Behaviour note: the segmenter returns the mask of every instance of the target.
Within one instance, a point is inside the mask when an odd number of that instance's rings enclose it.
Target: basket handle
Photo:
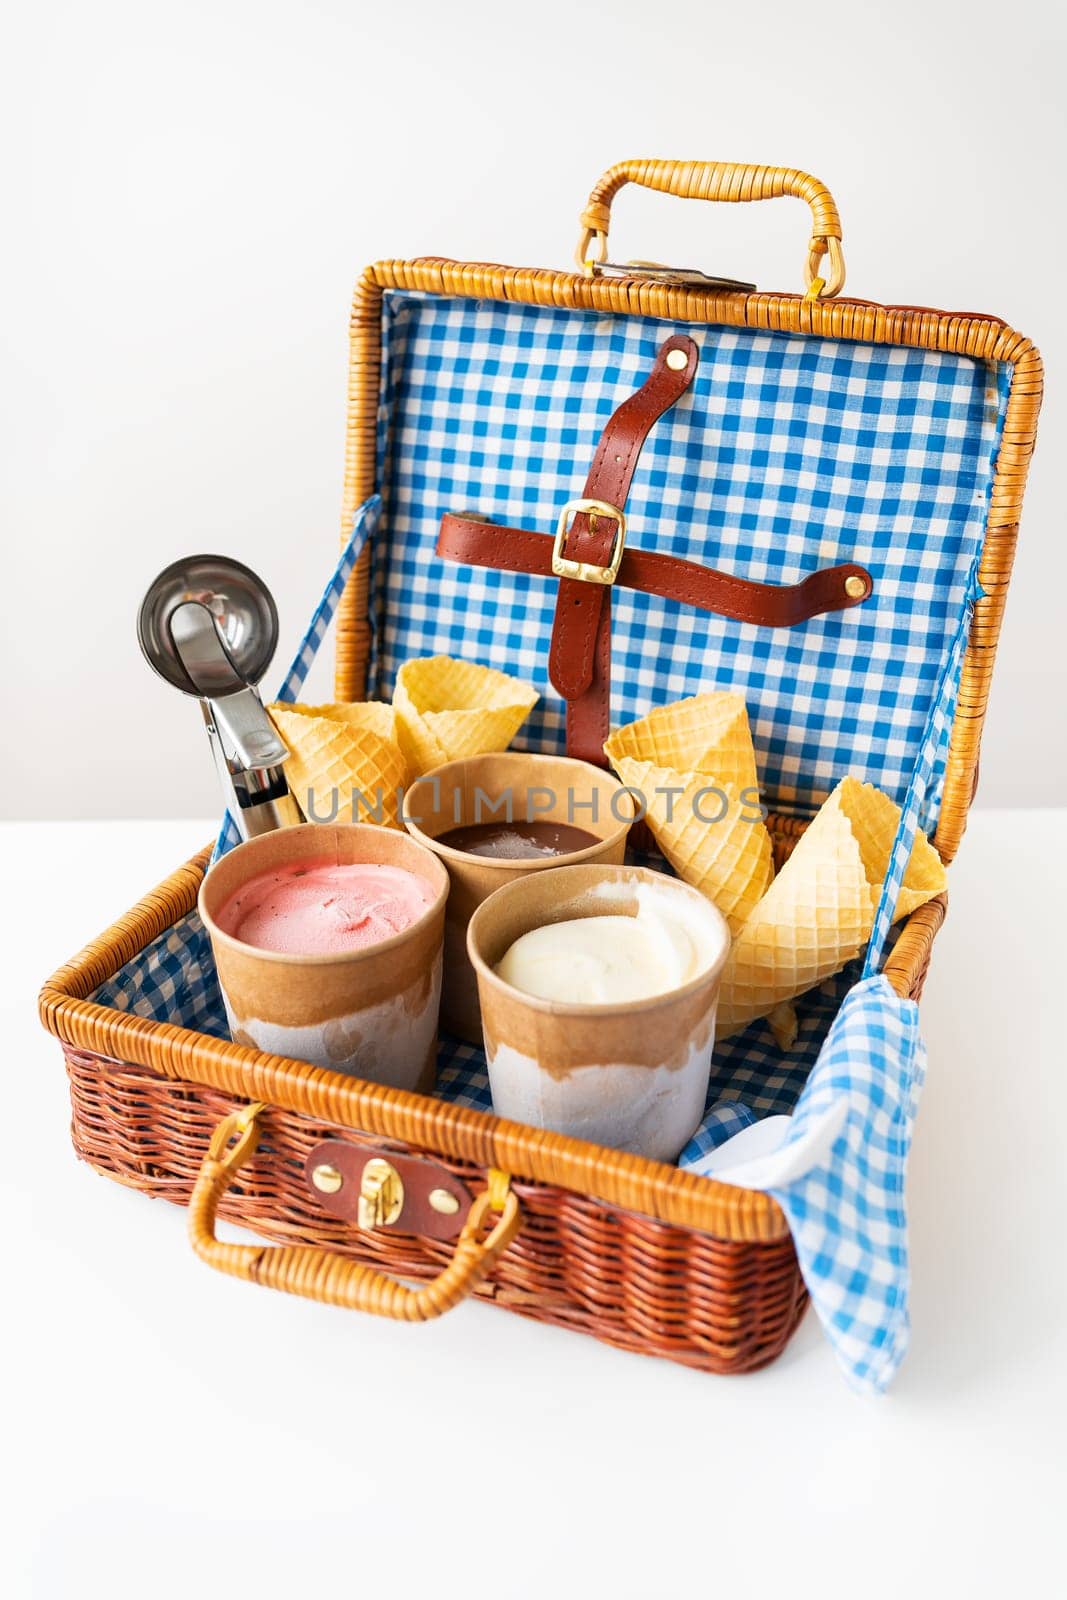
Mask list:
[[[615,164],[598,180],[580,217],[581,231],[575,261],[590,275],[606,260],[611,202],[619,190],[629,182],[686,199],[728,202],[754,201],[792,195],[807,202],[812,211],[812,235],[804,271],[805,288],[810,298],[832,297],[840,292],[846,279],[838,210],[830,192],[817,178],[795,169],[728,163],[688,162],[665,160],[632,160]],[[825,280],[818,274],[823,255],[829,256],[829,271]]]
[[[259,1141],[257,1118],[263,1107],[254,1104],[226,1117],[214,1131],[191,1196],[188,1225],[190,1240],[198,1257],[221,1272],[313,1300],[409,1322],[427,1321],[443,1314],[468,1296],[515,1237],[522,1222],[518,1201],[504,1174],[490,1172],[490,1187],[474,1199],[451,1261],[433,1281],[412,1288],[382,1273],[338,1254],[312,1246],[271,1246],[226,1243],[215,1235],[216,1211],[233,1177],[253,1155]],[[489,1210],[499,1215],[484,1241],[479,1236]]]

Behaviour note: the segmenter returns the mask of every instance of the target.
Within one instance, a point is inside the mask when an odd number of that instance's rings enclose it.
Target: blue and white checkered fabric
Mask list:
[[[787,1217],[805,1282],[822,1325],[850,1382],[861,1391],[883,1392],[906,1354],[909,1332],[909,1274],[904,1186],[915,1112],[926,1061],[915,1002],[900,999],[882,974],[856,983],[840,1006],[793,1112],[783,1150],[804,1139],[828,1114],[845,1103],[844,1123],[827,1154],[801,1176],[770,1190]],[[684,1152],[679,1164],[700,1171],[703,1157],[724,1143],[725,1130],[716,1120],[722,1104],[712,1108],[699,1139]]]
[[[717,1148],[735,1135],[760,1120],[752,1110],[739,1100],[719,1100],[708,1105],[701,1128],[702,1142],[706,1151]]]
[[[898,896],[907,870],[926,795],[936,774],[942,771],[947,754],[962,666],[975,601],[983,592],[978,580],[976,563],[971,574],[967,597],[954,632],[947,645],[926,729],[901,814],[889,864],[876,911],[864,969],[864,977],[879,971],[883,951],[892,923]]]
[[[756,628],[619,588],[614,595],[613,723],[623,722],[678,697],[719,687],[744,693],[752,721],[765,797],[775,808],[809,812],[848,772],[877,783],[901,802],[925,727],[941,655],[981,542],[1010,372],[967,357],[791,335],[688,324],[702,357],[687,394],[657,423],[642,451],[628,503],[630,540],[764,582],[794,583],[820,567],[856,560],[873,572],[875,596],[865,604],[785,631]],[[385,360],[379,471],[386,533],[375,550],[373,686],[387,698],[404,659],[441,652],[468,656],[534,681],[543,697],[516,743],[538,748],[562,748],[564,712],[545,674],[555,595],[553,582],[441,562],[433,552],[442,513],[453,510],[549,533],[565,500],[580,494],[599,435],[616,406],[642,383],[671,325],[662,321],[393,292],[385,295]],[[940,777],[927,797],[922,821],[929,832],[940,804]]]
[[[297,701],[332,622],[344,589],[369,538],[373,538],[379,523],[382,503],[379,495],[375,494],[366,500],[354,513],[352,531],[335,569],[318,603],[296,654],[284,678],[276,698],[288,704]]]
[[[230,1037],[209,939],[197,913],[193,911],[143,949],[93,994],[94,1002],[131,1015],[169,1023],[223,1039]]]
[[[771,1190],[787,1217],[812,1302],[847,1377],[861,1391],[884,1392],[905,1355],[909,1337],[909,1274],[904,1184],[916,1108],[927,1059],[915,1002],[898,998],[885,976],[875,975],[855,986],[840,1009],[793,1115],[790,1138],[800,1138],[811,1123],[844,1096],[848,1104],[847,1120],[825,1163],[784,1188]]]

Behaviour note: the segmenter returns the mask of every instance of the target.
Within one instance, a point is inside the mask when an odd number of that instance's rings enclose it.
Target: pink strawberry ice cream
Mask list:
[[[339,954],[373,945],[402,932],[419,919],[436,898],[429,882],[404,868],[387,864],[310,861],[294,862],[262,873],[251,879],[225,902],[216,918],[219,929],[242,942],[269,951],[298,955]]]

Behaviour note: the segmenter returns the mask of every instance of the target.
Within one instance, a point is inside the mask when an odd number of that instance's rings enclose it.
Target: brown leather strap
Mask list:
[[[565,577],[560,579],[549,658],[549,678],[567,703],[567,748],[570,755],[604,765],[603,746],[610,730],[610,586]],[[699,356],[697,345],[688,335],[675,334],[660,347],[651,373],[642,388],[620,405],[603,430],[581,498],[598,500],[623,509],[642,445],[655,421],[685,392],[696,373]],[[567,559],[606,567],[620,530],[616,518],[578,511],[568,531],[563,552]],[[687,359],[681,366],[667,365],[671,351],[683,351]]]
[[[615,585],[655,595],[738,621],[773,627],[791,627],[818,615],[859,605],[871,595],[873,584],[869,570],[853,562],[819,570],[795,585],[774,585],[748,581],[678,557],[631,547],[624,552]],[[552,536],[444,514],[435,550],[440,557],[468,564],[547,578],[552,576]],[[855,594],[845,589],[850,578]]]

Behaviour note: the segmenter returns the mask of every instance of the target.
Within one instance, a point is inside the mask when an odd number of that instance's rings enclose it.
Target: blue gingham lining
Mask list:
[[[954,631],[946,647],[927,724],[904,803],[874,919],[863,972],[865,979],[881,968],[883,951],[893,922],[897,900],[907,869],[923,809],[924,800],[946,760],[964,656],[975,602],[983,594],[974,564],[969,578],[967,595]]]
[[[619,588],[613,596],[613,724],[700,689],[730,688],[746,695],[766,799],[777,808],[808,813],[847,772],[877,783],[899,802],[903,798],[928,715],[940,656],[982,537],[1011,370],[957,355],[689,323],[702,356],[691,390],[655,425],[643,449],[627,505],[631,540],[762,581],[792,584],[820,567],[853,560],[871,569],[876,591],[866,604],[787,630],[760,629]],[[409,657],[441,652],[468,656],[532,680],[543,696],[515,745],[560,750],[563,739],[562,705],[545,675],[554,600],[553,582],[439,561],[433,550],[443,511],[469,511],[504,524],[551,531],[563,502],[580,493],[599,435],[615,407],[645,380],[657,349],[675,325],[658,320],[393,292],[384,295],[384,349],[379,478],[385,504],[382,538],[374,544],[372,684],[378,697],[390,696],[398,666]],[[932,830],[940,801],[940,773],[923,808],[923,827]]]
[[[167,1022],[224,1039],[230,1037],[206,931],[195,910],[158,938],[97,990],[92,999],[122,1012]],[[721,1101],[735,1102],[757,1116],[792,1110],[816,1059],[827,1029],[859,971],[855,966],[806,997],[800,1007],[801,1028],[797,1044],[787,1056],[782,1054],[761,1021],[717,1047],[707,1103],[709,1113]],[[486,1112],[492,1110],[484,1052],[447,1035],[442,1035],[438,1061],[437,1097]],[[722,1124],[718,1119],[710,1126],[703,1124],[683,1154],[683,1161],[692,1161],[722,1140]]]

